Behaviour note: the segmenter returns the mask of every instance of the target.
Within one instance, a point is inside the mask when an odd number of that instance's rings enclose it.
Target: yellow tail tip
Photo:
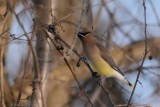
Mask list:
[[[134,88],[134,86],[130,83],[127,84],[132,88]]]
[[[134,88],[133,84],[132,86],[129,87]]]

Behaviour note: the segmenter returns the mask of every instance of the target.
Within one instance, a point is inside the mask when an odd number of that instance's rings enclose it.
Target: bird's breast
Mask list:
[[[102,57],[98,55],[94,55],[96,56],[87,57],[87,59],[89,63],[90,67],[91,65],[92,70],[99,73],[100,75],[109,77],[113,76],[115,71]]]

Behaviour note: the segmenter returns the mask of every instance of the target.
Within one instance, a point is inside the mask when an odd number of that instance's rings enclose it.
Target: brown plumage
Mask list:
[[[80,32],[79,34],[78,32],[78,37],[79,37],[82,43],[84,52],[86,58],[89,63],[89,64],[93,70],[94,71],[99,73],[100,75],[108,77],[114,77],[124,82],[125,83],[126,83],[131,87],[133,87],[131,83],[128,82],[125,78],[123,74],[117,66],[110,54],[108,50],[101,45],[99,41],[95,38],[91,32]]]

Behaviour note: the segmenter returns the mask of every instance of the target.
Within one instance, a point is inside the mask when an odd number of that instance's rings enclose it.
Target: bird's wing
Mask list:
[[[97,46],[100,50],[101,56],[110,66],[121,74],[124,75],[118,67],[110,54],[110,52],[99,43],[96,43]]]

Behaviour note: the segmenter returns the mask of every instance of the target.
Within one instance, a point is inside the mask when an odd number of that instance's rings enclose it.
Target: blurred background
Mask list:
[[[160,0],[57,0],[1,0],[0,3],[0,79],[0,101],[1,107],[84,107],[127,107],[128,103],[131,103],[130,107],[159,107],[160,103],[160,71],[160,56],[160,10]],[[101,78],[101,84],[98,84],[95,78],[93,78],[90,71],[83,61],[79,61],[80,57],[74,52],[76,51],[79,55],[83,56],[83,51],[81,43],[76,34],[81,31],[87,31],[91,31],[94,35],[111,54],[113,58],[127,79],[133,84],[137,81],[137,85],[135,85],[135,91],[131,88],[113,78]],[[141,72],[139,78],[137,79],[139,70]],[[53,26],[53,29],[49,28],[49,24]],[[57,34],[61,39],[56,38]],[[50,33],[51,29],[54,33]],[[130,96],[132,92],[134,96]]]

